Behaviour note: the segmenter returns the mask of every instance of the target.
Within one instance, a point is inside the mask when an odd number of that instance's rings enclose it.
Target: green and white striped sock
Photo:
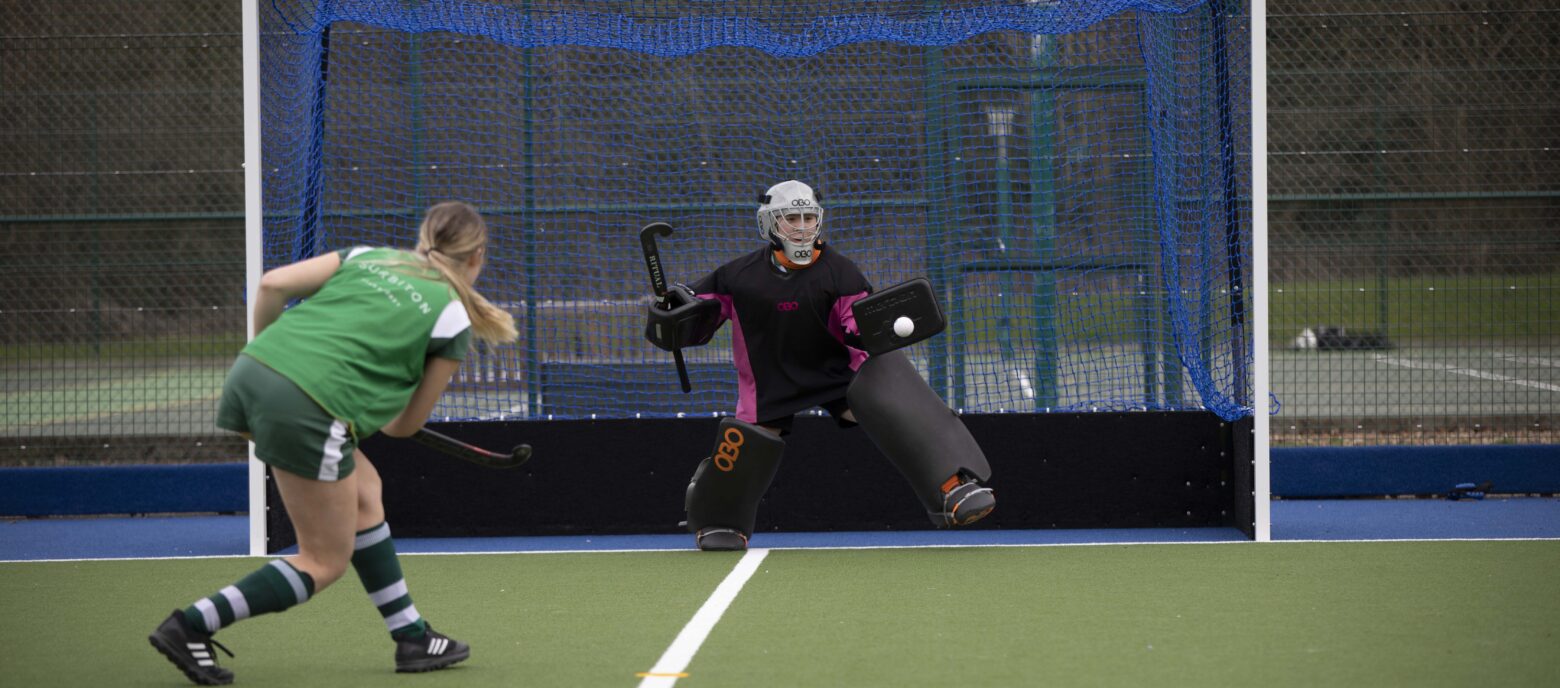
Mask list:
[[[383,523],[357,533],[354,552],[351,562],[371,599],[381,614],[393,638],[418,638],[425,633],[427,624],[421,617],[411,599],[394,546],[388,524]]]
[[[295,568],[284,560],[276,559],[232,585],[223,588],[215,594],[198,600],[183,610],[185,618],[198,629],[209,634],[241,620],[266,613],[279,612],[307,601],[316,588],[310,575]]]

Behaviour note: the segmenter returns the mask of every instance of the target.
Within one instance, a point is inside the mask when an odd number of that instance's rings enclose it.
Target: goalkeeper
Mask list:
[[[488,229],[478,210],[462,202],[444,202],[429,208],[421,225],[416,252],[364,247],[329,253],[265,272],[254,307],[255,338],[245,347],[224,383],[217,424],[253,440],[256,457],[267,464],[298,537],[298,555],[273,560],[236,582],[169,614],[148,639],[195,684],[216,685],[231,683],[234,674],[216,663],[214,632],[250,617],[282,611],[303,603],[354,568],[394,641],[397,672],[418,672],[444,668],[469,657],[469,646],[431,629],[412,602],[384,514],[381,478],[355,442],[376,432],[404,438],[421,428],[465,354],[472,335],[495,343],[516,338],[512,317],[472,289],[485,261]],[[308,297],[284,313],[288,300]]]
[[[842,428],[859,425],[855,407],[891,410],[862,420],[872,436],[901,433],[947,433],[951,422],[967,437],[965,429],[898,351],[871,358],[863,348],[851,305],[873,293],[872,286],[853,262],[823,240],[823,210],[810,186],[792,179],[773,186],[761,197],[757,217],[762,247],[725,264],[690,286],[676,285],[668,294],[669,311],[650,307],[645,337],[665,350],[705,344],[725,321],[732,321],[733,360],[739,381],[735,417],[722,420],[712,455],[697,466],[687,491],[688,527],[702,550],[743,550],[752,534],[758,503],[775,475],[795,413],[821,405]],[[970,525],[994,509],[994,495],[978,482],[990,476],[983,456],[938,455],[932,441],[906,451],[884,451],[910,480],[936,526]],[[889,397],[906,392],[929,404],[904,403]],[[873,369],[871,376],[861,374],[864,364]]]

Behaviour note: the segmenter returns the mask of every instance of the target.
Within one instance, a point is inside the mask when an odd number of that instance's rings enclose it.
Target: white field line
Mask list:
[[[680,633],[657,662],[649,671],[637,674],[642,678],[639,688],[671,688],[679,678],[687,676],[685,670],[708,635],[745,584],[749,580],[768,553],[768,549],[752,549],[747,552]]]
[[[1560,367],[1560,359],[1555,359],[1523,356],[1507,353],[1496,353],[1495,356],[1509,361],[1531,365],[1537,365],[1551,367]]]
[[[1560,385],[1517,378],[1475,369],[1458,367],[1445,364],[1417,361],[1410,359],[1384,355],[1376,355],[1375,360],[1387,364],[1413,369],[1442,371],[1477,378],[1531,387],[1548,391],[1560,392]]]

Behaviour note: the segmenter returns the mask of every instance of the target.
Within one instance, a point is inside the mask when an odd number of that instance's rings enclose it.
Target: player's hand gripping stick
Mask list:
[[[656,243],[656,236],[670,236],[673,232],[671,225],[664,222],[656,222],[645,226],[640,233],[640,239],[646,264],[649,271],[653,289],[657,300],[657,307],[663,310],[670,310],[671,305],[668,301],[668,284],[663,271]],[[691,392],[691,386],[681,349],[674,346],[672,350],[683,392],[687,393]],[[677,333],[673,332],[668,339],[673,342],[678,341]]]

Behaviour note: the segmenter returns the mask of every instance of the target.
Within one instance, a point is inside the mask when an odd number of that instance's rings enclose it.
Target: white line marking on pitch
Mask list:
[[[1496,357],[1505,359],[1510,361],[1532,365],[1537,365],[1551,367],[1560,367],[1560,360],[1537,357],[1523,356],[1507,353],[1495,353]]]
[[[731,603],[768,553],[768,549],[752,549],[747,552],[680,633],[657,662],[649,671],[637,674],[642,678],[638,688],[668,688],[674,685],[678,678],[687,676],[685,670],[695,654]]]
[[[1494,373],[1468,368],[1462,368],[1445,364],[1417,361],[1410,359],[1381,355],[1376,355],[1375,360],[1387,364],[1414,369],[1433,370],[1452,373],[1477,378],[1537,388],[1549,391],[1560,392],[1560,385],[1522,379]]]

